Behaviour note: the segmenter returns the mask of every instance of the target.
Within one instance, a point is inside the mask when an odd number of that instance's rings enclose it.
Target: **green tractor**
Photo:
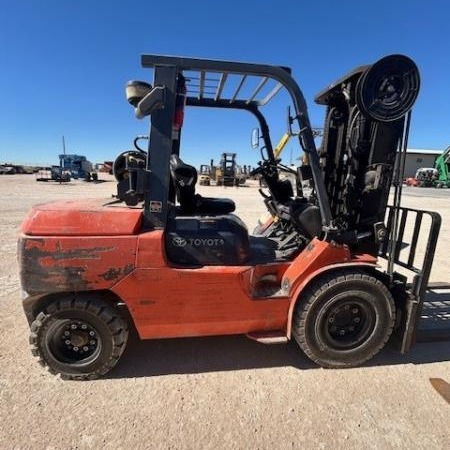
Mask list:
[[[438,178],[435,182],[435,187],[438,188],[446,187],[450,187],[450,146],[439,156],[438,156],[435,162],[435,168],[438,172]]]

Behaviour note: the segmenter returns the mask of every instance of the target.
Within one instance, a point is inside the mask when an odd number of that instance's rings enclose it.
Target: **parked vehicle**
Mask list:
[[[236,153],[225,152],[221,154],[221,159],[217,168],[216,169],[216,182],[217,186],[239,186],[239,178],[236,171],[237,167],[236,162]]]
[[[206,165],[201,165],[200,167],[199,180],[199,185],[203,185],[208,186],[210,185],[211,177],[211,170],[210,166]]]
[[[45,167],[38,169],[35,173],[36,181],[46,182],[50,181],[54,181],[62,183],[63,182],[69,182],[71,179],[71,175],[70,171],[64,170],[59,166],[54,165],[50,167]]]
[[[434,168],[419,168],[416,173],[414,178],[410,177],[405,180],[405,184],[409,186],[426,187],[433,187],[438,179],[439,175],[437,170]]]
[[[12,175],[17,173],[15,167],[11,165],[0,165],[0,175]]]
[[[60,163],[59,167],[65,172],[70,172],[71,178],[78,179],[84,179],[85,181],[89,181],[96,180],[98,176],[91,162],[87,160],[86,156],[74,154],[59,154]]]
[[[435,187],[438,188],[446,187],[450,187],[450,146],[439,156],[438,156],[435,162],[435,168],[438,173],[437,178],[435,181]]]
[[[125,90],[138,118],[151,117],[148,152],[136,150],[121,153],[113,166],[118,188],[116,201],[92,200],[67,201],[35,206],[23,223],[18,247],[24,311],[30,324],[32,353],[53,373],[59,373],[64,378],[85,380],[102,376],[116,365],[126,346],[130,326],[135,326],[140,339],[241,334],[264,343],[280,343],[293,339],[311,360],[324,367],[339,368],[359,365],[376,355],[389,339],[398,340],[400,350],[407,353],[414,341],[440,226],[439,214],[400,208],[401,190],[396,183],[392,206],[387,206],[392,179],[401,180],[403,175],[394,169],[400,141],[406,143],[410,111],[419,92],[419,73],[413,61],[403,55],[393,55],[352,71],[317,95],[316,102],[326,107],[323,146],[318,154],[303,95],[288,67],[154,55],[143,55],[142,66],[154,70],[153,86],[143,81],[130,82]],[[229,199],[203,197],[195,193],[197,169],[181,160],[181,138],[185,105],[245,110],[257,117],[261,131],[255,144],[261,150],[261,160],[254,172],[264,178],[268,191],[260,191],[271,218],[251,236],[241,219],[234,215],[235,203]],[[290,122],[298,127],[298,144],[308,156],[299,171],[301,180],[311,182],[312,194],[304,196],[299,181],[296,194],[290,181],[279,179],[280,163],[274,154],[264,110],[281,88],[291,99],[294,109]],[[405,223],[412,213],[432,218],[422,267],[414,264],[414,251],[422,233],[421,220],[416,219],[410,255],[405,263],[398,258]],[[224,87],[229,73],[242,80],[254,76],[260,82],[248,97],[239,90],[224,97]],[[399,265],[414,272],[413,284],[395,268]],[[215,90],[194,80],[218,79]],[[378,263],[379,257],[387,260],[385,270]],[[261,94],[261,86],[268,84],[267,94]]]

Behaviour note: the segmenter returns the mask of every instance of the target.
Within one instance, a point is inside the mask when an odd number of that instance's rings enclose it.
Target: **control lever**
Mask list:
[[[141,140],[148,140],[149,138],[149,136],[147,135],[138,135],[134,140],[134,147],[140,152],[145,152],[145,150],[141,149],[137,144],[138,141]]]

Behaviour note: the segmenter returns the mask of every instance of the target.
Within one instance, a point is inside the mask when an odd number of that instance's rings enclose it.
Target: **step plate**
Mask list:
[[[269,332],[256,332],[245,334],[248,338],[267,345],[278,344],[284,344],[288,342],[288,339],[284,331],[271,331]]]

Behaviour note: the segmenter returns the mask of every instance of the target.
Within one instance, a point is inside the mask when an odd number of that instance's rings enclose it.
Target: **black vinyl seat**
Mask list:
[[[177,199],[180,205],[180,209],[183,214],[221,215],[228,214],[235,210],[235,204],[231,199],[213,198],[203,197],[199,194],[195,194],[195,187],[197,180],[197,170],[193,166],[186,164],[180,159],[178,155],[172,154],[170,158],[170,172]]]

